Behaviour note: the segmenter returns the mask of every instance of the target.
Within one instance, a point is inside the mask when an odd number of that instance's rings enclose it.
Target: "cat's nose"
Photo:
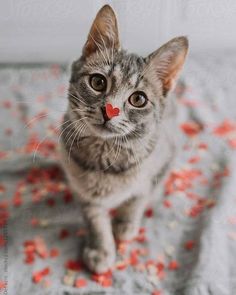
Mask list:
[[[101,111],[104,119],[104,123],[110,120],[110,119],[107,114],[106,109],[105,107],[101,107]]]

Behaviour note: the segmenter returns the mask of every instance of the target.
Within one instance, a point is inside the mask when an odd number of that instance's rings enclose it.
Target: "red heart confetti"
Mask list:
[[[106,113],[109,119],[111,119],[111,118],[119,115],[120,109],[117,107],[113,108],[113,106],[111,104],[107,103],[105,107],[106,111]]]

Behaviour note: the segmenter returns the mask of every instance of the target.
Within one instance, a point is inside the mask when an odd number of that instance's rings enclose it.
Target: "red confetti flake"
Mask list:
[[[51,198],[48,198],[47,201],[48,206],[50,207],[54,207],[55,205],[55,199]]]
[[[197,178],[202,175],[201,171],[196,169],[184,169],[180,171],[175,171],[171,172],[165,184],[165,194],[167,195],[180,191],[184,191],[187,189],[192,188],[192,182]]]
[[[7,210],[0,210],[0,227],[3,227],[7,222],[8,217],[9,219],[9,214]]]
[[[236,138],[232,139],[229,139],[228,142],[229,146],[234,149],[236,149]]]
[[[7,154],[8,156],[7,152],[3,151],[0,151],[0,160],[3,159],[7,158]]]
[[[2,290],[6,289],[7,283],[4,281],[0,280],[0,290]]]
[[[62,229],[59,234],[59,238],[61,239],[65,239],[65,238],[69,237],[69,231],[66,229]]]
[[[52,248],[50,251],[50,257],[53,258],[60,256],[59,255],[59,250],[56,248]]]
[[[41,271],[41,273],[44,277],[45,276],[50,274],[50,268],[48,267],[44,269]]]
[[[203,143],[199,143],[198,146],[198,148],[204,150],[208,149],[208,145],[207,144],[202,142]]]
[[[69,203],[73,201],[73,196],[71,192],[68,191],[67,190],[64,194],[63,198],[65,203]]]
[[[163,202],[163,206],[167,208],[171,208],[172,206],[172,204],[170,200],[164,200]]]
[[[24,262],[27,264],[31,264],[35,261],[36,255],[43,259],[47,258],[49,255],[46,245],[44,241],[41,237],[36,237],[35,239],[31,240],[26,240],[24,243],[24,248],[25,258]]]
[[[104,287],[108,287],[112,286],[112,273],[113,272],[109,271],[108,272],[100,274],[93,274],[91,278],[91,279],[99,284]]]
[[[191,240],[187,241],[186,241],[184,245],[184,247],[185,249],[190,251],[194,248],[196,244],[195,241]]]
[[[176,270],[180,268],[178,267],[180,267],[178,262],[174,260],[170,262],[168,266],[168,269],[171,270]]]
[[[35,284],[36,282],[36,284],[41,282],[43,278],[51,273],[51,271],[49,267],[45,268],[40,271],[34,272],[32,276],[32,279]]]
[[[0,236],[0,248],[3,247],[6,243],[6,242],[3,235],[1,233]]]
[[[140,227],[139,232],[139,234],[145,234],[146,232],[146,228],[144,227]]]
[[[35,237],[35,243],[36,249],[35,249],[38,255],[42,258],[43,258],[43,259],[48,257],[49,255],[49,254],[48,250],[44,241],[41,237],[37,237],[36,239]]]
[[[2,201],[0,201],[0,210],[3,209],[3,210],[8,208],[8,201],[6,200]]]
[[[81,261],[69,260],[68,260],[65,265],[66,269],[72,270],[73,271],[77,271],[77,272],[81,271],[83,267],[83,263]]]
[[[40,272],[36,273],[33,273],[32,279],[35,284],[37,284],[41,282],[43,278]]]
[[[130,255],[130,259],[129,257],[130,262],[130,266],[131,265],[133,266],[138,264],[139,260],[138,261],[139,256],[138,254],[138,250],[131,250]]]
[[[153,214],[153,209],[152,208],[148,208],[147,210],[146,208],[145,215],[148,219],[149,218],[153,217],[154,213]]]
[[[152,295],[162,295],[162,292],[159,290],[154,290],[152,293]]]
[[[13,198],[13,205],[16,207],[18,207],[22,205],[22,196],[18,193],[20,192],[16,192],[16,193]]]
[[[35,260],[35,257],[33,253],[28,253],[24,261],[26,264],[33,264]]]
[[[193,164],[197,163],[202,159],[198,156],[193,156],[195,157],[191,157],[188,161],[188,163]]]
[[[140,234],[135,238],[135,242],[136,240],[137,242],[142,243],[147,242],[147,236],[146,238],[145,234]]]
[[[54,153],[56,149],[56,142],[53,141],[48,139],[46,140],[41,141],[36,134],[32,134],[34,135],[31,135],[27,143],[24,148],[24,151],[27,153],[39,153],[44,156],[48,157],[52,152]]]
[[[202,131],[203,127],[203,126],[193,121],[189,121],[191,122],[187,122],[180,125],[180,127],[185,134],[190,137],[196,136],[198,134]]]
[[[38,219],[33,217],[30,221],[30,224],[33,226],[38,226],[40,222],[39,221]]]
[[[162,272],[165,268],[165,267],[164,263],[160,262],[159,261],[156,265],[158,272]]]
[[[0,193],[4,193],[5,191],[6,190],[4,185],[0,184]]]
[[[201,204],[194,204],[196,205],[192,206],[188,213],[189,216],[193,218],[197,217],[198,216],[203,212],[204,208],[205,207]]]
[[[236,126],[235,122],[233,122],[227,119],[225,119],[219,126],[215,128],[213,132],[215,135],[222,136],[228,135],[230,133],[236,131]]]
[[[78,288],[86,287],[87,286],[87,282],[86,279],[81,278],[77,278],[75,281],[75,287]]]
[[[126,269],[129,263],[129,261],[120,261],[116,263],[116,269],[118,270],[122,270]]]
[[[3,107],[7,109],[9,109],[13,106],[12,105],[11,101],[7,100],[6,100],[2,102]]]

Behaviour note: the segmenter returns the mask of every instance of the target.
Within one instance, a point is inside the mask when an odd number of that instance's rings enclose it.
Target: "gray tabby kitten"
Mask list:
[[[107,271],[113,264],[115,260],[115,240],[130,240],[137,234],[143,212],[152,197],[156,196],[173,157],[175,148],[174,113],[173,102],[167,95],[174,83],[183,65],[188,49],[188,40],[184,37],[175,38],[150,55],[144,58],[134,54],[130,54],[120,48],[116,15],[110,6],[105,5],[98,13],[93,23],[81,56],[78,60],[73,63],[68,97],[69,103],[62,130],[61,147],[61,154],[62,162],[71,186],[80,201],[85,221],[87,222],[89,232],[86,245],[83,251],[83,259],[90,270],[98,273]],[[117,214],[112,221],[108,213],[110,208],[117,208]]]

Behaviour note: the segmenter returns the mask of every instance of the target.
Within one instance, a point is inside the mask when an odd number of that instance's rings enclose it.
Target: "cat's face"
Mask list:
[[[188,46],[186,38],[182,37],[174,39],[146,58],[143,58],[133,54],[129,54],[120,49],[116,17],[112,9],[106,5],[99,11],[93,24],[87,41],[84,47],[82,57],[73,64],[71,82],[69,92],[70,105],[73,110],[75,118],[86,124],[91,133],[95,136],[106,138],[118,136],[141,137],[160,122],[161,116],[163,112],[167,93],[171,88],[184,61]]]

